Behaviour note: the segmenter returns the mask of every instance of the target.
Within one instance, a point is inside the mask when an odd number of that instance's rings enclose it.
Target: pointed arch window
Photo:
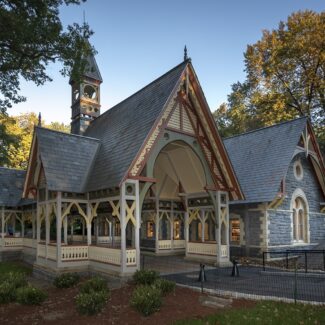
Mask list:
[[[296,242],[307,242],[307,213],[306,204],[303,198],[301,197],[297,197],[294,199],[293,206],[293,215],[292,219],[293,225],[293,241]]]

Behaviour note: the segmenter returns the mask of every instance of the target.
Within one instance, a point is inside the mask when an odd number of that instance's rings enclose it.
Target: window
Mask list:
[[[296,179],[300,181],[301,180],[303,179],[303,168],[300,160],[296,160],[298,161],[295,161],[294,166],[294,174]]]
[[[181,235],[181,224],[179,220],[175,220],[177,221],[174,221],[174,239],[180,239]]]
[[[240,241],[240,220],[238,219],[235,219],[231,220],[231,242],[235,242],[239,243]]]
[[[293,240],[296,242],[305,242],[306,240],[306,210],[304,202],[302,198],[300,197],[296,197],[293,206]]]
[[[147,238],[153,238],[154,236],[154,223],[151,221],[147,221]]]

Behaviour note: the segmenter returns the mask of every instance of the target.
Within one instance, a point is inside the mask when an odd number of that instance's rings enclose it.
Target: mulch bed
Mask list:
[[[5,305],[0,305],[0,324],[78,324],[137,324],[152,324],[156,325],[167,324],[172,324],[175,320],[190,318],[201,318],[207,315],[215,313],[222,310],[202,306],[199,302],[200,293],[186,288],[177,287],[175,292],[163,298],[163,304],[160,311],[148,317],[144,317],[129,305],[130,296],[134,288],[132,284],[119,289],[115,289],[111,291],[111,296],[104,310],[99,314],[95,316],[81,316],[77,313],[73,298],[78,294],[78,288],[62,289],[51,287],[47,290],[49,297],[41,306],[26,306],[13,303]],[[253,307],[256,302],[244,300],[234,300],[232,308],[248,307]]]

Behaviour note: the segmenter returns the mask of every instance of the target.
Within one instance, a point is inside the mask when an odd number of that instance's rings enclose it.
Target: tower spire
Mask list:
[[[187,53],[187,48],[185,44],[184,51],[184,60],[185,62],[188,58]]]

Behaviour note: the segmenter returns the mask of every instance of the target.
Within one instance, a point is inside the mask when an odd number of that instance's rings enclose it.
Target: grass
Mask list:
[[[256,324],[271,325],[278,325],[283,324],[287,325],[306,324],[325,324],[325,306],[317,306],[298,304],[290,304],[286,303],[265,301],[257,303],[255,307],[243,309],[234,309],[226,310],[220,313],[209,316],[202,319],[192,319],[177,321],[172,324],[175,325],[216,325],[229,324],[252,325]]]
[[[23,273],[27,275],[30,275],[32,271],[32,269],[26,265],[18,262],[0,262],[0,276],[3,275],[4,275],[10,272],[16,272]]]

